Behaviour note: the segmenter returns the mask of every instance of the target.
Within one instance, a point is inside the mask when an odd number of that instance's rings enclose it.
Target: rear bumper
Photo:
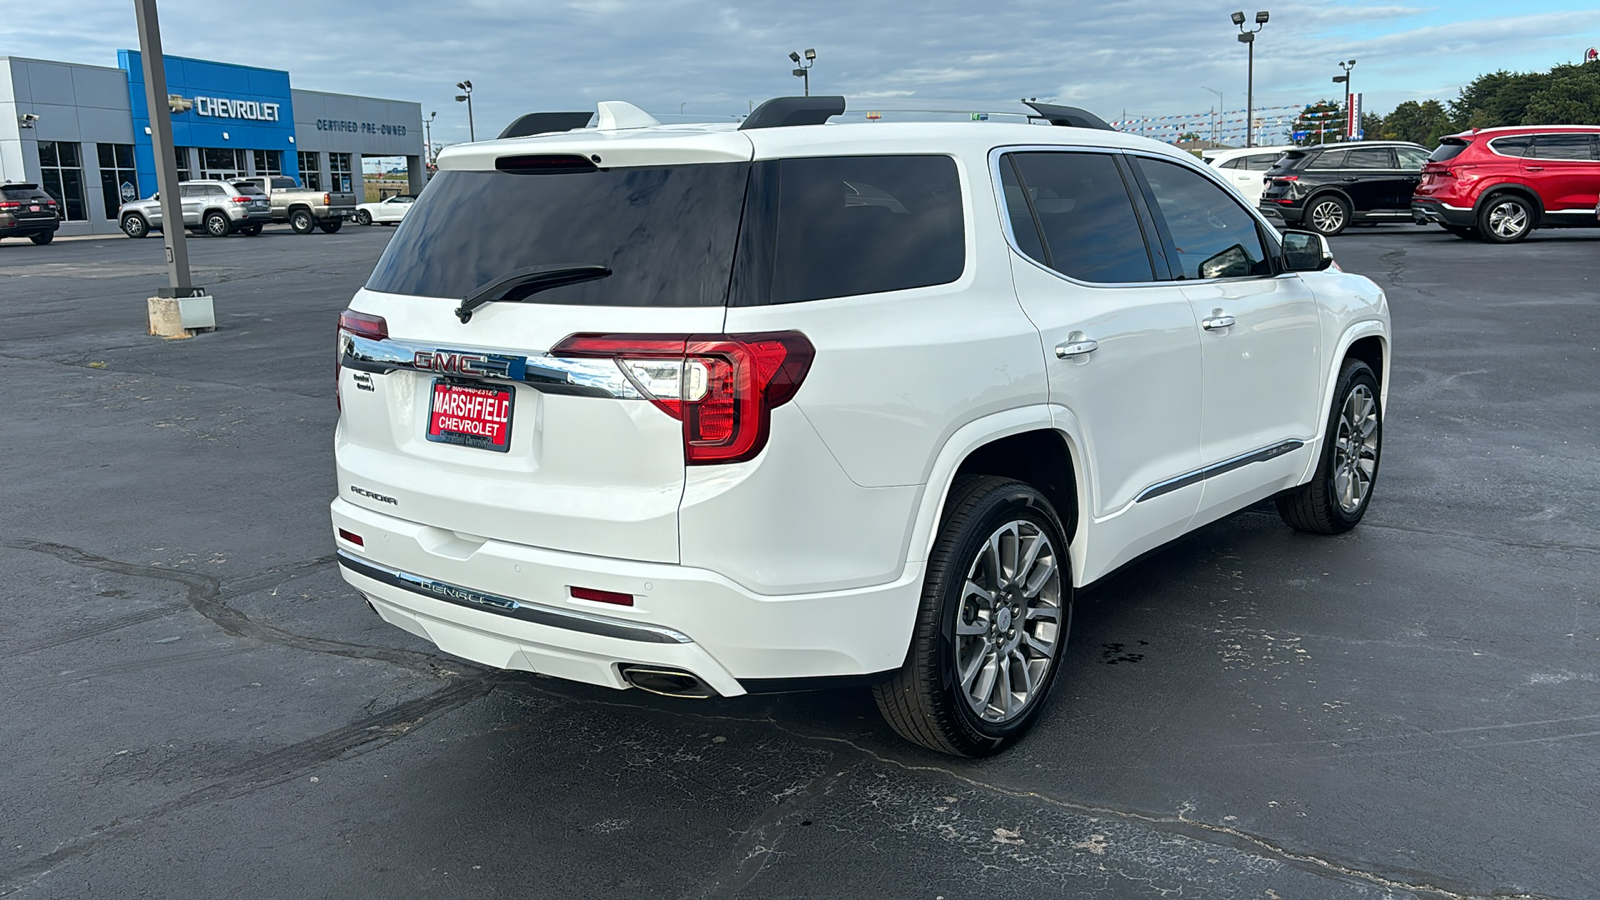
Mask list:
[[[1275,200],[1263,199],[1258,206],[1258,210],[1265,216],[1279,219],[1289,225],[1294,226],[1302,224],[1305,212],[1304,206],[1294,203],[1281,203]]]
[[[492,541],[474,545],[449,532],[378,513],[339,499],[332,503],[333,526],[361,536],[362,547],[338,538],[341,574],[368,599],[386,621],[429,640],[447,653],[497,668],[532,671],[560,678],[621,689],[628,686],[619,669],[628,664],[690,671],[723,696],[736,696],[781,684],[794,689],[822,679],[868,678],[896,670],[903,661],[920,598],[922,563],[911,564],[895,582],[857,589],[777,596],[755,594],[712,571],[678,565],[618,560]],[[573,599],[568,590],[572,585],[633,595],[633,607]]]
[[[1438,224],[1462,227],[1470,227],[1475,225],[1474,209],[1451,206],[1440,201],[1413,198],[1411,208],[1414,221],[1419,224]]]
[[[59,218],[52,217],[48,219],[25,219],[6,221],[0,221],[0,237],[17,237],[56,232],[59,228],[60,222]]]

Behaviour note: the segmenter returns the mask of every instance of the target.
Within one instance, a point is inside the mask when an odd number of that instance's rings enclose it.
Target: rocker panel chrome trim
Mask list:
[[[1135,502],[1142,502],[1245,466],[1279,457],[1305,446],[1305,441],[1287,440],[1271,446],[1232,458],[1148,487],[1135,498]]]

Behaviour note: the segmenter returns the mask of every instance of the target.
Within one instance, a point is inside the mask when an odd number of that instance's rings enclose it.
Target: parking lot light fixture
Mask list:
[[[458,82],[457,88],[463,92],[455,96],[456,102],[466,102],[469,119],[469,141],[475,141],[475,130],[473,118],[471,98],[472,90],[472,83],[469,79]]]
[[[809,48],[804,51],[804,63],[799,53],[792,52],[788,55],[796,66],[791,73],[795,76],[804,79],[804,90],[805,96],[809,96],[809,69],[814,63],[816,56],[815,48]]]
[[[1344,74],[1333,77],[1333,83],[1344,83],[1344,111],[1346,120],[1345,135],[1346,140],[1354,138],[1359,130],[1359,123],[1350,121],[1352,91],[1351,86],[1351,72],[1357,61],[1352,59],[1347,62],[1339,61],[1338,63]]]
[[[1271,14],[1267,11],[1258,11],[1255,15],[1255,29],[1245,29],[1245,15],[1241,10],[1231,14],[1231,20],[1239,29],[1238,40],[1248,46],[1247,92],[1246,148],[1253,146],[1253,50],[1255,36],[1268,22]]]

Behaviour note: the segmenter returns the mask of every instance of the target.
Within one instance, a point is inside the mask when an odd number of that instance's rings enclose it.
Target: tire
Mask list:
[[[1310,482],[1278,497],[1275,504],[1283,521],[1295,530],[1320,534],[1339,534],[1350,530],[1362,519],[1370,503],[1381,457],[1382,422],[1381,397],[1374,373],[1365,362],[1348,358],[1340,370],[1316,472]]]
[[[1533,229],[1536,214],[1531,204],[1521,196],[1513,193],[1501,193],[1489,197],[1481,206],[1478,215],[1478,229],[1484,241],[1491,243],[1510,243],[1522,240]]]
[[[366,210],[359,210],[356,214],[356,220],[359,225],[367,226],[373,224],[373,220],[370,212]]]
[[[263,226],[259,224],[246,226],[240,229],[240,232],[246,236],[252,237],[261,235]]]
[[[149,224],[143,216],[138,214],[132,214],[122,218],[121,229],[129,238],[140,239],[147,237],[150,232]]]
[[[37,245],[45,245],[51,243],[54,238],[54,232],[47,232],[30,235],[30,240]]]
[[[1305,224],[1315,231],[1325,236],[1334,236],[1343,232],[1350,224],[1352,212],[1350,205],[1347,201],[1335,194],[1324,194],[1314,197],[1307,205],[1304,218]]]
[[[1442,225],[1445,231],[1460,238],[1470,240],[1478,240],[1482,238],[1478,228],[1469,226]]]
[[[1060,521],[1046,497],[1023,482],[990,476],[962,476],[953,484],[925,577],[922,598],[906,660],[893,679],[872,688],[881,714],[898,735],[930,749],[958,756],[979,757],[997,753],[1021,737],[1036,720],[1058,670],[1070,630],[1073,595],[1069,556]],[[1012,570],[1028,561],[1020,583],[1006,578],[1007,559]]]
[[[316,221],[308,209],[301,208],[290,211],[288,219],[292,230],[298,234],[310,234],[316,226]]]
[[[327,234],[332,234],[337,232],[342,228],[343,221],[339,219],[329,220],[318,223],[320,230]]]
[[[213,237],[226,237],[232,231],[232,224],[224,213],[217,211],[213,211],[206,214],[203,219],[204,230],[207,235]]]

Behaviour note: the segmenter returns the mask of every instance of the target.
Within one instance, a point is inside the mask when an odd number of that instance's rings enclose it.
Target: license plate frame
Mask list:
[[[429,441],[503,453],[510,451],[515,394],[514,386],[487,383],[475,380],[440,377],[433,380],[430,390],[425,436]],[[441,398],[456,408],[440,411]]]

